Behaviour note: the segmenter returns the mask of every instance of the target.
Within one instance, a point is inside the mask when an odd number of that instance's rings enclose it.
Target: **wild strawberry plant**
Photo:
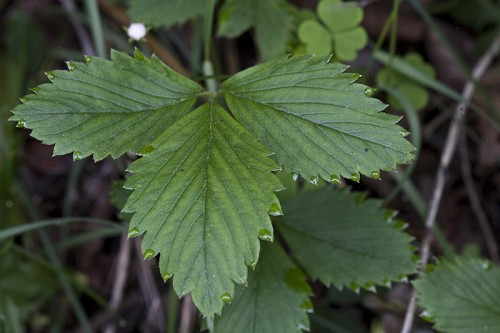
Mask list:
[[[244,70],[225,80],[218,90],[206,89],[196,82],[175,72],[155,56],[147,57],[136,49],[133,56],[113,50],[110,60],[87,56],[85,62],[67,62],[68,69],[46,73],[50,82],[34,88],[13,111],[18,127],[30,129],[33,137],[47,144],[54,144],[54,155],[73,153],[75,161],[92,155],[96,162],[107,157],[117,158],[129,151],[140,157],[128,167],[129,176],[124,185],[130,192],[122,212],[131,214],[129,237],[141,236],[144,259],[158,258],[159,268],[164,281],[172,280],[175,291],[181,297],[189,294],[202,315],[209,318],[210,329],[219,332],[291,332],[310,328],[307,314],[313,310],[308,277],[339,288],[375,290],[376,286],[387,286],[415,272],[416,265],[410,236],[404,233],[405,223],[395,219],[394,212],[382,209],[377,201],[335,186],[325,186],[316,191],[304,191],[281,204],[275,193],[284,188],[276,173],[282,169],[296,182],[299,176],[316,186],[322,179],[337,185],[344,178],[358,182],[362,175],[378,179],[382,170],[395,170],[397,165],[412,161],[414,148],[405,138],[409,133],[397,124],[399,117],[383,113],[386,105],[371,96],[375,90],[356,82],[360,75],[346,72],[347,66],[332,61],[330,56],[281,57]],[[234,36],[253,26],[264,59],[284,52],[285,44],[269,38],[273,19],[250,15],[239,18],[248,8],[248,1],[226,0],[219,16],[219,35]],[[131,14],[145,22],[156,25],[174,25],[204,14],[195,1],[174,1],[168,9],[157,0],[132,1]],[[255,1],[260,12],[288,21],[282,1]],[[438,301],[426,292],[425,281],[417,285],[431,305]],[[285,29],[272,37],[282,39]],[[428,281],[438,273],[429,273]],[[277,229],[282,243],[276,240]],[[320,16],[328,26],[328,18]]]

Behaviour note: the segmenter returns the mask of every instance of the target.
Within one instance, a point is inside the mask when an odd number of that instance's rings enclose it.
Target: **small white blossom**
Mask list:
[[[129,37],[135,40],[140,40],[145,37],[147,31],[145,25],[141,23],[133,23],[128,27],[127,32]]]

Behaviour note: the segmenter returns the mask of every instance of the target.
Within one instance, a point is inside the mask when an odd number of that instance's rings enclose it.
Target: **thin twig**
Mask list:
[[[110,304],[110,308],[115,311],[118,310],[123,298],[123,292],[124,288],[127,278],[127,274],[129,265],[130,251],[130,247],[131,241],[127,237],[127,233],[124,233],[121,238],[119,255],[118,256],[114,282]],[[106,333],[112,333],[116,332],[117,326],[115,322],[113,322],[108,325],[104,331]]]
[[[446,140],[444,150],[441,156],[440,163],[437,172],[435,185],[426,220],[425,225],[427,231],[421,246],[420,257],[420,269],[423,270],[429,258],[431,242],[432,242],[432,233],[443,192],[447,171],[455,151],[461,130],[461,123],[466,113],[471,98],[475,90],[475,82],[482,76],[492,62],[500,47],[500,32],[489,48],[480,59],[474,68],[471,79],[465,84],[462,94],[462,101],[456,107]],[[407,310],[401,333],[410,333],[413,323],[416,305],[416,292],[414,289],[412,294]]]
[[[471,168],[469,158],[469,154],[467,146],[466,136],[462,134],[460,140],[459,148],[461,160],[462,171],[462,175],[472,209],[479,223],[479,226],[484,237],[490,258],[497,264],[500,264],[499,252],[499,248],[494,236],[493,230],[492,230],[485,213],[481,206],[480,199],[473,181]]]

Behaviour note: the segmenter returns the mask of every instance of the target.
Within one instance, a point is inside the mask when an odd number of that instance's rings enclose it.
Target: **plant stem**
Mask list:
[[[394,0],[393,5],[393,9],[391,15],[392,15],[391,34],[389,44],[389,53],[390,55],[388,65],[387,63],[388,68],[388,72],[387,83],[391,82],[392,70],[392,61],[394,57],[396,52],[397,32],[399,13],[399,9],[401,0]]]
[[[388,33],[394,18],[393,12],[391,12],[391,13],[387,19],[378,37],[372,52],[371,53],[364,70],[362,78],[364,82],[366,82],[370,73],[371,68],[373,64],[375,58],[375,54],[380,50],[385,39]]]
[[[214,71],[212,62],[209,60],[204,60],[203,65],[203,72],[206,77],[205,81],[207,89],[210,93],[215,94],[217,91],[217,83],[215,79],[214,78]]]
[[[100,17],[99,8],[96,0],[85,0],[85,5],[87,12],[89,16],[92,35],[93,40],[98,57],[106,57],[104,36],[103,32],[101,19]]]
[[[211,318],[207,317],[206,320],[206,322],[209,333],[213,333],[215,332],[214,325],[214,320]]]
[[[210,59],[211,45],[212,30],[215,5],[215,0],[210,0],[206,1],[206,8],[204,20],[204,52],[205,60],[206,60]]]
[[[211,93],[215,94],[217,90],[217,81],[213,78],[214,74],[213,64],[210,59],[211,51],[212,32],[213,20],[215,5],[215,0],[207,1],[204,24],[204,52],[203,73],[207,77],[206,84],[207,90]]]

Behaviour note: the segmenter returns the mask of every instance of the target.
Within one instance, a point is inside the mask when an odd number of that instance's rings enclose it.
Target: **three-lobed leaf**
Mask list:
[[[282,187],[272,171],[284,165],[288,172],[300,173],[315,184],[318,176],[338,182],[340,175],[358,180],[361,173],[379,178],[379,170],[393,169],[397,164],[411,160],[413,147],[403,138],[405,131],[395,124],[399,118],[379,112],[386,106],[369,96],[373,89],[354,83],[356,75],[344,73],[346,66],[330,63],[328,58],[307,56],[274,61],[251,68],[232,77],[221,86],[230,113],[215,101],[221,96],[210,96],[208,102],[191,111],[193,105],[199,97],[210,95],[196,83],[174,72],[154,57],[149,60],[137,51],[135,59],[115,51],[111,61],[88,57],[88,63],[69,63],[70,71],[58,71],[48,74],[53,83],[41,85],[16,108],[11,119],[32,130],[32,135],[46,143],[55,144],[54,155],[73,152],[78,159],[93,154],[96,161],[110,155],[115,158],[127,151],[140,152],[143,157],[129,166],[132,173],[125,186],[133,190],[123,210],[132,213],[130,236],[143,235],[143,248],[146,259],[159,254],[160,269],[165,279],[172,277],[175,290],[181,296],[190,293],[201,312],[209,316],[220,313],[224,302],[234,295],[235,283],[244,283],[247,278],[247,265],[255,266],[260,250],[259,238],[272,241],[273,233],[269,215],[280,215],[281,209],[274,192]]]
[[[358,50],[362,49],[366,44],[368,40],[366,32],[363,27],[359,25],[363,17],[363,11],[359,5],[353,2],[345,2],[338,0],[323,0],[318,4],[317,13],[320,20],[312,19],[304,21],[300,26],[298,32],[298,37],[305,45],[308,52],[318,55],[326,55],[332,52],[332,40],[333,44],[334,55],[340,59],[348,61],[355,60]]]
[[[413,253],[409,245],[412,237],[397,229],[400,223],[387,216],[387,211],[379,207],[379,202],[372,199],[362,200],[361,193],[352,193],[345,190],[324,187],[316,191],[304,191],[284,205],[284,216],[277,225],[289,247],[308,275],[327,285],[333,284],[338,290],[347,287],[355,290],[361,288],[371,289],[376,285],[381,285],[400,280],[402,276],[407,276],[415,271],[416,265],[412,258]]]
[[[300,269],[295,266],[281,246],[274,244],[265,244],[263,248],[262,257],[254,271],[249,273],[248,286],[238,286],[233,303],[225,307],[221,317],[215,321],[215,332],[226,333],[238,332],[255,333],[295,332],[309,329],[309,320],[307,314],[313,311],[312,301],[308,298],[312,293],[311,287],[307,284],[305,276]]]
[[[420,315],[425,319],[435,322],[435,328],[440,331],[448,333],[491,332],[500,332],[500,268],[485,260],[458,257],[451,261],[445,260],[429,271],[424,273],[413,284],[417,291],[420,305],[427,310]]]
[[[279,203],[273,191],[282,187],[271,171],[277,168],[275,164],[268,156],[269,152],[217,104],[208,103],[201,106],[168,129],[152,144],[154,151],[132,164],[128,169],[133,175],[127,180],[125,187],[133,190],[124,208],[124,212],[135,212],[129,226],[136,235],[144,233],[142,247],[146,258],[160,253],[159,263],[161,272],[165,278],[173,277],[173,284],[177,294],[182,296],[191,293],[194,302],[202,313],[210,315],[221,312],[224,294],[234,295],[234,282],[243,283],[247,277],[247,266],[257,262],[259,254],[259,235],[268,240],[272,239],[272,228],[268,210],[273,207],[275,214],[279,209]]]
[[[32,90],[36,93],[22,98],[23,103],[13,110],[14,116],[10,119],[18,122],[18,126],[33,129],[31,136],[47,144],[55,144],[54,155],[61,155],[73,152],[76,159],[87,157],[93,154],[94,160],[100,160],[110,155],[115,158],[130,150],[137,153],[148,145],[168,127],[189,111],[196,100],[204,91],[201,86],[173,71],[157,58],[148,59],[136,52],[137,59],[116,51],[112,51],[112,61],[88,57],[88,63],[68,62],[69,71],[58,70],[47,74],[53,84],[43,84]]]

